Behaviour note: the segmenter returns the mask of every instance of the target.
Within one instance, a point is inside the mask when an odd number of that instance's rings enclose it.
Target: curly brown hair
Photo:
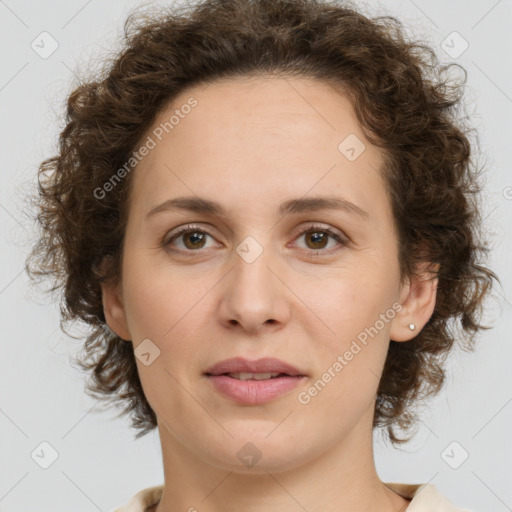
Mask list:
[[[77,363],[83,370],[92,371],[85,390],[93,397],[124,405],[122,414],[130,414],[137,439],[157,427],[157,419],[143,392],[131,343],[124,341],[107,327],[103,310],[100,280],[118,281],[132,172],[99,199],[97,191],[128,161],[153,120],[169,101],[192,85],[229,77],[270,74],[316,78],[344,90],[349,96],[367,139],[383,149],[387,162],[381,172],[386,183],[397,228],[401,278],[417,271],[417,262],[437,263],[437,299],[432,317],[415,338],[406,343],[391,342],[375,404],[374,427],[385,426],[393,445],[411,439],[397,437],[396,427],[407,431],[418,419],[411,406],[441,389],[445,379],[444,362],[456,339],[464,350],[473,350],[476,332],[490,328],[480,324],[484,301],[497,276],[478,262],[488,249],[482,240],[479,200],[481,168],[471,158],[470,132],[459,113],[467,73],[457,64],[441,65],[434,51],[425,43],[407,40],[401,22],[391,16],[367,17],[347,3],[311,0],[205,0],[193,5],[165,10],[160,6],[157,14],[131,12],[124,26],[124,48],[93,78],[73,89],[67,100],[66,125],[59,137],[59,154],[40,163],[36,218],[42,231],[25,264],[32,281],[53,278],[51,292],[61,291],[61,327],[74,320],[84,321],[90,329]],[[453,65],[464,71],[464,78],[459,84],[447,74]]]

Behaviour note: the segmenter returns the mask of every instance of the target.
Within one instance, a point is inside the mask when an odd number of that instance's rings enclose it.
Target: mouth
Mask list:
[[[221,395],[239,404],[250,405],[256,405],[270,402],[287,394],[301,383],[307,376],[301,371],[288,363],[276,359],[266,358],[252,361],[241,358],[234,358],[219,362],[212,367],[204,374],[213,385],[214,389]]]

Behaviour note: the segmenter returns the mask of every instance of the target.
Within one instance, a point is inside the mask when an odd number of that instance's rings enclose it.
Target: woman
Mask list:
[[[396,432],[414,426],[413,404],[439,391],[444,381],[443,362],[456,340],[448,322],[461,321],[460,340],[470,345],[479,329],[482,305],[496,275],[479,263],[483,246],[478,233],[477,174],[471,163],[469,140],[453,113],[460,100],[459,88],[451,88],[430,48],[407,42],[398,22],[391,18],[373,20],[333,2],[269,0],[207,0],[188,8],[143,20],[133,32],[126,26],[127,45],[103,76],[82,85],[70,95],[59,155],[41,164],[39,218],[44,232],[27,265],[32,276],[53,276],[64,290],[64,320],[83,319],[92,326],[80,365],[92,372],[91,393],[123,402],[141,436],[157,427],[161,441],[165,484],[140,491],[120,511],[336,511],[341,512],[460,511],[432,485],[383,483],[377,475],[373,456],[373,429],[385,426],[393,444],[407,441]]]

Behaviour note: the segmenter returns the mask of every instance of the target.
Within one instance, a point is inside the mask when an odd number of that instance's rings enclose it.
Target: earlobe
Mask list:
[[[434,312],[436,300],[437,292],[438,279],[435,275],[439,267],[437,264],[432,272],[432,266],[427,264],[420,265],[420,272],[410,277],[406,286],[402,289],[402,293],[400,302],[402,307],[393,320],[390,332],[390,339],[397,342],[408,341],[414,338],[421,330],[429,320]]]
[[[110,281],[108,282],[101,282],[102,297],[103,309],[107,325],[110,329],[122,339],[127,341],[131,340],[131,336],[129,332],[126,319],[126,315],[122,298],[122,290],[121,283],[115,284]]]

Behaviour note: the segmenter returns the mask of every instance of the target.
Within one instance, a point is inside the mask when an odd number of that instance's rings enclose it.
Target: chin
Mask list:
[[[215,453],[209,451],[205,457],[209,459],[211,464],[223,470],[241,474],[251,475],[283,472],[295,469],[315,458],[317,453],[308,452],[302,444],[300,453],[294,444],[285,442],[284,438],[270,440],[265,438],[266,433],[261,435],[259,440],[250,437],[244,438],[240,436],[223,445],[223,450]]]

